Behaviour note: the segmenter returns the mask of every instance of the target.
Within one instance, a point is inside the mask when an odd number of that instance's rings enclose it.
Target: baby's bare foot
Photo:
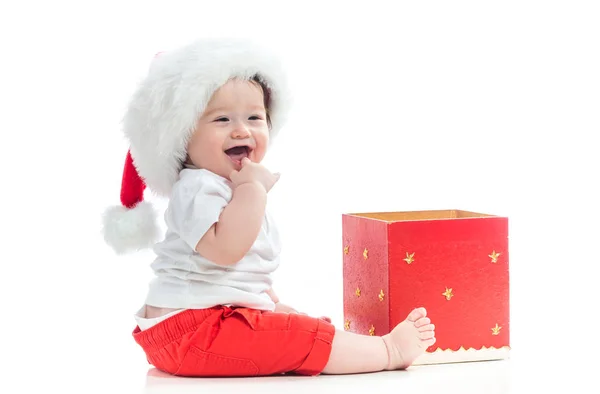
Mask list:
[[[412,311],[404,321],[399,324],[388,334],[382,337],[385,343],[388,351],[389,359],[387,370],[407,369],[417,358],[425,352],[427,348],[435,343],[435,327],[426,316],[426,310],[423,308],[417,308]]]

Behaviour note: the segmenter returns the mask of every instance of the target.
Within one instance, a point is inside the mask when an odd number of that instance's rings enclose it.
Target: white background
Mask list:
[[[151,274],[151,253],[117,258],[102,240],[100,230],[102,210],[119,202],[121,173],[127,147],[119,123],[129,96],[155,53],[203,36],[241,35],[259,39],[279,51],[288,70],[296,101],[290,122],[277,140],[265,163],[283,175],[269,199],[284,239],[283,262],[274,287],[282,300],[310,314],[331,316],[336,324],[342,326],[342,268],[341,213],[348,212],[455,208],[509,216],[510,222],[513,367],[481,372],[482,364],[460,366],[456,369],[418,369],[420,375],[394,383],[397,375],[377,374],[363,387],[357,377],[310,379],[311,389],[328,382],[373,392],[371,385],[386,382],[401,392],[429,381],[430,389],[525,392],[525,383],[556,385],[590,378],[585,372],[597,368],[599,229],[598,202],[600,71],[600,13],[595,1],[411,2],[228,2],[224,1],[166,2],[3,2],[0,8],[0,64],[2,207],[2,238],[0,383],[15,392],[37,386],[56,390],[74,383],[83,392],[134,392],[158,390],[147,381],[145,358],[129,334],[134,327],[133,314],[142,304]],[[211,389],[266,390],[273,384],[221,382]],[[202,392],[208,383],[195,383],[190,392]],[[303,393],[307,380],[293,380]]]

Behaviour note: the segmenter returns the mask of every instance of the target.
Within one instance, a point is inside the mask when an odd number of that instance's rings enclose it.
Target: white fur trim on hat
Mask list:
[[[270,91],[271,101],[270,115],[272,124],[271,138],[275,137],[284,123],[290,100],[287,84],[281,67],[275,56],[264,49],[247,41],[230,39],[211,39],[197,41],[180,49],[164,52],[155,58],[147,76],[141,83],[133,96],[123,121],[125,134],[130,143],[130,148],[137,170],[149,188],[158,195],[169,196],[186,156],[187,144],[197,122],[214,92],[229,80],[236,77],[248,79],[257,74]]]

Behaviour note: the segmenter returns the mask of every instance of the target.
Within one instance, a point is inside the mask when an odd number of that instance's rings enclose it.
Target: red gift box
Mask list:
[[[500,216],[458,210],[383,212],[344,214],[342,218],[343,240],[343,278],[345,330],[366,335],[385,335],[406,317],[413,308],[423,306],[436,327],[436,343],[414,364],[422,364],[490,360],[507,358],[509,351],[509,307],[508,218]]]

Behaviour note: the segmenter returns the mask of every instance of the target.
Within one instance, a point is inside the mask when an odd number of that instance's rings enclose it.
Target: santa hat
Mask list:
[[[118,253],[140,250],[151,246],[160,239],[160,230],[152,204],[143,200],[146,187],[159,196],[168,197],[187,156],[186,147],[196,123],[214,92],[232,78],[250,79],[257,78],[269,89],[270,134],[271,140],[277,135],[285,121],[290,102],[289,92],[283,71],[275,56],[265,49],[247,41],[232,39],[207,39],[198,41],[179,49],[161,53],[153,61],[148,74],[135,91],[127,109],[123,122],[124,133],[129,143],[121,185],[121,205],[108,208],[104,214],[104,240]]]

